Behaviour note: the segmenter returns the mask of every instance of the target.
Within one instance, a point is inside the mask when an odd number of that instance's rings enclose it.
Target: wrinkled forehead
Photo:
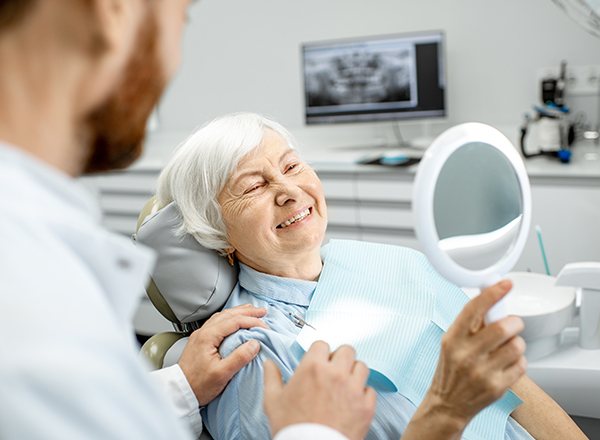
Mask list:
[[[281,161],[290,155],[298,156],[293,146],[285,137],[273,130],[267,128],[264,132],[260,143],[241,158],[233,172],[232,177],[243,172],[261,167],[265,165],[270,164],[277,167]]]

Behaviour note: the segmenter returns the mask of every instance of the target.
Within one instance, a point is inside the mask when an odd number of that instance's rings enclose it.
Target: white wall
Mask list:
[[[184,62],[161,105],[159,132],[173,133],[166,138],[178,140],[200,123],[227,112],[238,111],[255,111],[270,115],[289,127],[304,144],[344,146],[382,142],[392,139],[391,123],[349,124],[305,128],[303,120],[303,105],[300,63],[300,44],[304,42],[351,37],[436,29],[445,30],[447,42],[448,119],[427,124],[402,123],[403,130],[407,137],[436,134],[448,125],[471,120],[486,122],[497,126],[514,139],[523,114],[538,100],[537,70],[541,67],[558,65],[563,58],[573,65],[600,64],[600,40],[588,34],[549,0],[205,0],[201,0],[192,10],[184,44]],[[159,149],[170,150],[174,141],[150,142],[151,154]]]

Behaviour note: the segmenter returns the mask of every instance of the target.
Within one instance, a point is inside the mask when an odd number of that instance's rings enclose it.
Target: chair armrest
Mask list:
[[[185,333],[169,332],[162,332],[153,336],[145,342],[141,348],[141,352],[150,363],[153,369],[159,369],[163,367],[164,359],[166,354],[173,344],[182,338],[186,337]]]

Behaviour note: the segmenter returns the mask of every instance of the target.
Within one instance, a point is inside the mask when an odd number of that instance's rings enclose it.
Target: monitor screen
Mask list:
[[[388,120],[437,117],[445,117],[445,99],[444,34],[440,31],[351,39],[339,41],[307,43],[302,46],[306,120],[307,124]]]

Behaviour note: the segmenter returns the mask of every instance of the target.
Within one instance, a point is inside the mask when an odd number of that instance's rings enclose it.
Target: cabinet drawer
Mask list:
[[[414,230],[414,223],[413,214],[410,208],[405,205],[401,206],[382,206],[361,204],[359,207],[359,225],[362,227],[379,227]]]
[[[355,205],[347,205],[329,204],[328,207],[328,224],[332,226],[340,225],[358,227],[358,207]]]
[[[138,216],[141,210],[149,199],[148,195],[140,194],[135,194],[131,195],[127,194],[123,194],[109,193],[102,196],[100,200],[100,204],[102,211],[108,214],[114,214],[114,213]]]
[[[346,200],[356,200],[356,185],[355,181],[346,179],[338,179],[326,178],[321,180],[325,196],[327,200],[331,199]]]
[[[388,177],[389,181],[381,176],[373,177],[375,176],[360,176],[357,187],[357,196],[359,200],[376,201],[389,201],[410,203],[412,199],[413,184],[412,179],[406,179],[405,176],[399,176],[395,178]]]

